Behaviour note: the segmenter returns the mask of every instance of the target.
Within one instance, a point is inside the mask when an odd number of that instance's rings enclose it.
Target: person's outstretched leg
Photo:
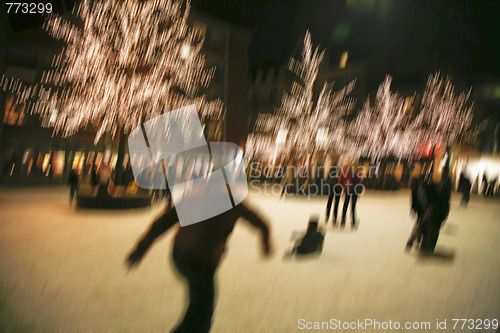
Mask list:
[[[358,197],[359,196],[355,193],[352,194],[351,206],[352,224],[353,229],[356,226],[355,211],[357,201]]]
[[[431,252],[434,252],[439,236],[441,225],[441,223],[435,222],[431,227],[431,231],[430,235],[429,246],[428,250]]]
[[[284,197],[282,196],[286,196],[288,190],[288,186],[290,185],[288,181],[286,180],[285,179],[284,185],[281,192],[280,197],[280,199]]]
[[[433,222],[431,218],[428,216],[424,216],[422,221],[421,222],[421,242],[420,251],[425,254],[429,254],[433,252],[434,250],[434,246],[432,245],[433,241],[433,225],[432,227]]]
[[[348,208],[350,199],[351,199],[351,196],[347,191],[345,192],[344,201],[342,213],[342,218],[341,227],[344,227],[345,225],[345,221]]]
[[[326,214],[325,223],[328,223],[330,215],[332,205],[334,197],[334,194],[333,189],[329,194],[326,209]]]
[[[215,290],[214,281],[215,269],[212,269],[208,263],[197,262],[184,258],[180,255],[174,252],[173,256],[175,265],[183,277],[187,280],[189,291],[189,304],[181,323],[170,332],[175,333],[209,333],[211,325],[214,306]]]
[[[406,244],[406,248],[404,248],[408,251],[410,251],[413,245],[414,241],[418,239],[421,227],[420,226],[420,220],[421,219],[417,218],[412,229],[410,236]]]
[[[189,285],[189,304],[181,324],[174,332],[205,333],[210,331],[214,306],[214,275],[205,270],[199,270],[189,278],[188,287]]]
[[[341,193],[335,193],[335,197],[334,212],[334,217],[333,224],[335,225],[337,221],[338,211],[341,195]]]

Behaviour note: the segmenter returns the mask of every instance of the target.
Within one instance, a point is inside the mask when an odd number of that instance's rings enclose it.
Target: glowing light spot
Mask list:
[[[343,52],[343,53],[340,60],[339,67],[340,69],[344,69],[346,66],[346,65],[348,58],[348,52],[346,51],[347,52]]]
[[[181,58],[183,59],[187,59],[189,55],[191,48],[189,44],[185,44],[185,46],[184,44],[181,50]]]

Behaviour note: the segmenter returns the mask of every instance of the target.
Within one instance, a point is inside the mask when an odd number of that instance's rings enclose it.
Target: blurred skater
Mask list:
[[[342,213],[341,228],[345,227],[347,211],[350,203],[351,203],[351,219],[352,223],[350,227],[355,228],[356,226],[355,209],[359,193],[357,193],[358,189],[357,187],[360,183],[360,179],[357,174],[354,170],[354,166],[351,165],[346,168],[345,172],[343,171],[339,179],[339,184],[341,184],[344,192],[344,201]]]
[[[294,254],[299,255],[316,254],[314,253],[320,254],[323,249],[324,237],[324,233],[318,229],[318,219],[314,217],[310,218],[307,230],[305,234],[297,240],[294,247],[289,255],[293,255]]]
[[[452,186],[450,178],[445,178],[439,183],[429,183],[424,186],[425,195],[428,197],[428,204],[422,217],[421,227],[422,237],[421,245],[420,249],[422,253],[427,254],[433,253],[436,246],[442,224],[446,219],[449,213],[451,192]]]
[[[328,175],[329,193],[326,209],[326,215],[325,222],[327,225],[330,217],[332,204],[334,203],[333,216],[333,225],[336,225],[338,213],[338,209],[340,200],[343,190],[342,185],[338,183],[339,178],[337,173],[338,169],[338,166],[332,166]]]
[[[414,242],[416,241],[419,246],[421,241],[422,235],[422,227],[421,229],[422,218],[428,205],[428,199],[423,188],[423,179],[413,178],[411,184],[411,210],[417,217],[415,221],[414,225],[409,238],[406,244],[406,250],[410,251],[412,247]]]
[[[109,195],[108,190],[110,183],[112,174],[112,170],[107,162],[105,162],[100,165],[97,176],[98,178],[99,188],[98,186],[97,196],[101,197],[103,196],[105,197]]]
[[[91,191],[91,195],[95,195],[97,190],[97,186],[99,182],[98,180],[96,164],[95,165],[95,161],[92,165],[91,170],[90,177]]]
[[[461,202],[461,206],[467,207],[468,203],[470,199],[471,189],[472,185],[470,181],[465,175],[462,171],[459,181],[458,189],[462,195]]]
[[[68,184],[70,187],[70,200],[69,198],[70,205],[72,204],[75,194],[77,194],[79,186],[79,182],[80,182],[79,176],[76,170],[75,169],[71,169],[68,179]]]
[[[174,243],[172,254],[174,264],[176,268],[188,284],[189,296],[189,304],[182,320],[172,332],[192,332],[201,333],[210,331],[214,306],[215,290],[215,274],[225,250],[225,244],[234,227],[237,220],[241,217],[248,221],[251,225],[259,230],[261,234],[261,244],[265,255],[269,255],[271,246],[270,242],[268,225],[254,212],[241,203],[232,209],[205,221],[178,228]],[[146,252],[157,238],[179,222],[175,206],[160,216],[151,226],[149,230],[139,242],[133,252],[127,257],[127,266],[132,267],[140,262]]]

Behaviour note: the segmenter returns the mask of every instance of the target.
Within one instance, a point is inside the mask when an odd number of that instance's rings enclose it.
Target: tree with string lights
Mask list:
[[[469,140],[473,134],[471,127],[473,116],[473,103],[469,103],[471,89],[457,95],[454,90],[454,87],[449,78],[444,79],[439,73],[429,76],[426,87],[421,100],[420,107],[420,112],[413,121],[412,128],[419,130],[420,134],[419,139],[423,142],[430,142],[435,145],[439,144],[445,147],[464,142]]]
[[[390,91],[392,79],[388,74],[385,79],[381,84],[378,89],[373,105],[368,98],[357,116],[350,125],[351,132],[354,140],[353,149],[357,157],[362,156],[367,157],[374,161],[378,161],[382,158],[392,156],[398,159],[412,157],[415,153],[415,147],[419,145],[415,140],[415,133],[407,130],[408,123],[409,119],[404,110],[404,100],[401,96]]]
[[[30,111],[39,115],[54,128],[55,134],[60,132],[65,136],[73,134],[80,128],[93,127],[96,131],[96,143],[106,132],[112,135],[128,133],[143,122],[173,109],[192,104],[196,104],[201,116],[217,119],[223,116],[223,107],[220,100],[208,101],[199,92],[199,88],[207,86],[213,76],[215,69],[205,69],[205,58],[201,52],[203,37],[188,25],[189,5],[179,0],[124,1],[104,0],[97,1],[83,0],[76,11],[77,20],[68,21],[60,17],[53,17],[45,23],[44,28],[54,37],[63,41],[65,45],[61,53],[53,59],[53,67],[43,75],[41,83],[35,86],[26,86],[18,80],[4,77],[1,83],[4,89],[17,93],[17,104],[26,103]]]
[[[353,99],[348,96],[354,88],[354,81],[338,91],[333,91],[333,84],[325,82],[315,102],[313,92],[324,55],[324,51],[320,52],[318,47],[313,49],[310,32],[306,32],[301,59],[297,60],[292,57],[289,62],[288,67],[295,77],[289,91],[284,92],[280,105],[273,114],[259,114],[256,122],[255,133],[250,135],[247,150],[252,155],[264,151],[274,155],[274,159],[280,153],[286,156],[289,161],[293,161],[301,154],[312,154],[319,149],[328,149],[335,148],[342,151],[343,140],[345,133],[345,123],[344,116],[351,111],[354,105]]]
[[[390,92],[391,77],[387,75],[385,81],[380,85],[373,105],[367,100],[362,109],[351,125],[352,130],[355,134],[360,154],[376,160],[382,157],[391,156],[399,158],[416,158],[421,151],[424,144],[440,145],[446,147],[468,141],[476,135],[478,130],[471,130],[473,104],[468,102],[470,91],[455,95],[453,86],[448,77],[445,81],[438,73],[429,77],[425,91],[416,107],[417,111],[415,115],[407,114],[404,109],[404,100],[396,94]]]
[[[429,76],[426,87],[420,102],[420,111],[412,121],[410,126],[411,130],[417,134],[417,140],[421,143],[425,143],[431,150],[432,156],[437,146],[446,149],[447,155],[444,174],[448,174],[450,160],[449,151],[451,146],[472,141],[482,129],[486,122],[484,122],[473,128],[471,126],[473,118],[473,112],[474,104],[469,101],[471,90],[461,92],[457,95],[449,77],[444,78],[438,73]]]

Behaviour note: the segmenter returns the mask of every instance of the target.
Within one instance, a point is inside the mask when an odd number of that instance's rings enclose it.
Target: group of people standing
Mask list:
[[[360,185],[362,180],[354,169],[354,166],[347,166],[342,169],[339,177],[333,176],[329,177],[330,191],[327,203],[325,223],[328,224],[333,204],[333,225],[337,225],[338,210],[342,194],[344,193],[344,202],[342,212],[342,216],[340,224],[340,228],[344,228],[346,223],[346,217],[350,202],[351,204],[351,227],[356,229],[357,223],[355,213],[356,204],[360,193],[358,193],[358,185]]]
[[[98,169],[95,164],[92,165],[90,173],[90,179],[91,191],[92,195],[107,193],[107,188],[110,181],[112,177],[112,171],[108,163],[102,163]],[[77,169],[76,168],[72,168],[69,173],[67,183],[70,188],[70,195],[69,200],[71,206],[74,198],[78,192],[80,187],[81,178]]]
[[[410,251],[414,243],[419,243],[421,253],[433,253],[438,239],[441,227],[449,214],[452,185],[451,179],[445,174],[439,182],[434,182],[428,177],[422,177],[413,179],[411,187],[411,200],[412,204],[411,208],[417,217],[414,227],[408,240],[406,246],[406,250]],[[353,229],[358,227],[358,222],[356,216],[356,205],[360,194],[358,185],[362,185],[362,175],[356,170],[355,166],[347,164],[343,167],[338,177],[333,176],[329,177],[330,191],[327,203],[325,223],[329,223],[333,205],[333,219],[332,223],[335,227],[338,221],[338,212],[341,198],[343,194],[344,200],[340,223],[340,228],[345,228],[347,213],[351,203],[351,225]],[[462,177],[459,185],[459,189],[463,195],[462,204],[466,206],[470,198],[470,182],[467,182],[466,178]]]

